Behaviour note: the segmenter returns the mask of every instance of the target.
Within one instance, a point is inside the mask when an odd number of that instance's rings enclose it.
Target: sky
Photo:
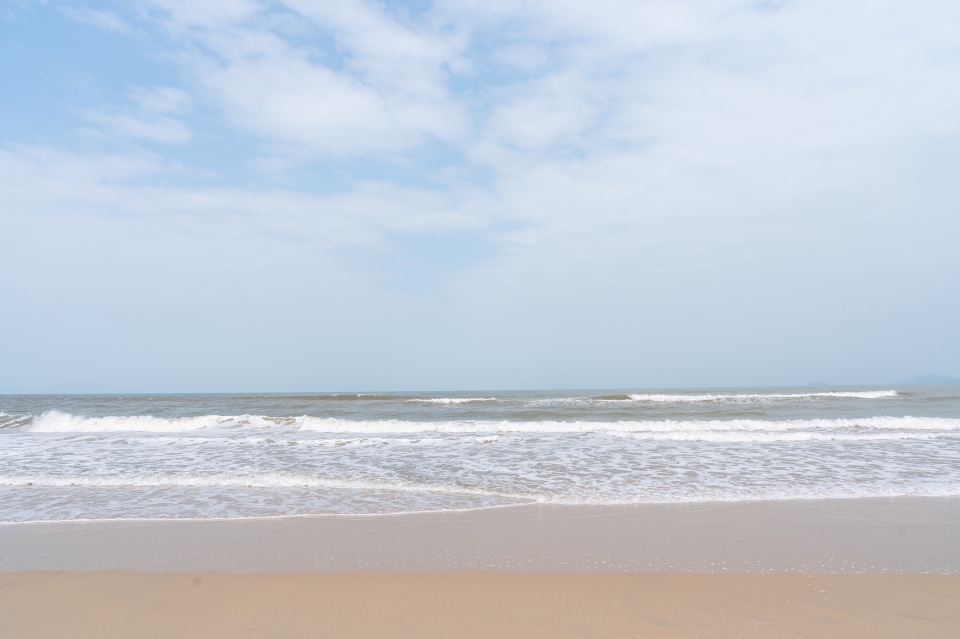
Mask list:
[[[1,0],[0,34],[0,393],[199,392],[703,387],[807,384],[883,384],[926,373],[960,376],[960,6],[947,1],[642,1],[488,0],[384,2],[357,0],[122,0],[115,2]]]

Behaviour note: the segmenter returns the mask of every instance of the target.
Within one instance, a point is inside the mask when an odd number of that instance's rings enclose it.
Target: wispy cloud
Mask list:
[[[329,5],[310,3],[279,5],[281,13],[294,13],[331,37],[335,47],[320,51],[313,45],[288,36],[268,14],[275,8],[250,2],[225,3],[214,9],[199,11],[191,4],[164,1],[154,4],[164,17],[168,30],[188,46],[185,70],[197,83],[214,96],[230,122],[248,132],[326,155],[349,155],[406,149],[433,138],[450,142],[463,132],[466,122],[462,105],[451,97],[445,65],[454,64],[458,46],[457,39],[399,23],[377,6],[355,1]],[[330,65],[329,58],[342,55],[339,65]]]
[[[180,89],[169,87],[158,87],[150,89],[139,87],[132,87],[129,92],[129,98],[135,104],[130,111],[103,109],[89,109],[84,111],[84,117],[89,123],[97,125],[108,134],[124,138],[140,139],[163,143],[182,144],[188,142],[192,136],[192,132],[177,116],[188,113],[193,108],[193,101],[187,93]]]
[[[114,12],[93,9],[83,5],[72,6],[68,5],[58,5],[58,10],[64,15],[78,23],[100,29],[125,35],[131,35],[135,33],[135,29]]]

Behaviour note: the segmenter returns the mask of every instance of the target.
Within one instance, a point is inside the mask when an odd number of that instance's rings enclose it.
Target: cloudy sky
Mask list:
[[[373,2],[358,0],[122,0],[115,2],[4,0],[0,14],[0,392],[257,391],[648,387],[887,383],[922,373],[960,374],[960,3],[944,1],[640,1],[492,0]]]

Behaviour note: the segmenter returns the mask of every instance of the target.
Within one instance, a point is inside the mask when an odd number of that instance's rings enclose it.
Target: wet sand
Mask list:
[[[519,572],[816,573],[960,573],[960,498],[900,498],[876,499],[786,501],[630,506],[525,506],[474,511],[367,517],[316,517],[263,520],[101,522],[0,525],[0,571],[129,569],[149,571],[271,572],[373,570],[418,571],[498,570]]]
[[[85,638],[308,637],[419,639],[442,638],[685,637],[952,638],[960,635],[960,575],[795,575],[525,574],[494,572],[386,573],[376,572],[265,574],[94,572],[26,572],[0,574],[0,628],[5,639]]]

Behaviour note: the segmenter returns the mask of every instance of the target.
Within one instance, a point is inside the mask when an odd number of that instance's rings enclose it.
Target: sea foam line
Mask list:
[[[817,432],[826,430],[847,429],[860,433],[861,429],[953,432],[960,430],[960,418],[879,416],[863,418],[791,420],[653,420],[604,422],[584,421],[503,421],[463,420],[435,421],[376,420],[353,420],[313,417],[226,416],[212,415],[193,417],[167,418],[137,416],[82,417],[52,410],[34,419],[26,430],[36,433],[170,432],[213,431],[223,434],[251,429],[275,429],[326,434],[458,433],[550,433],[639,432],[663,433],[678,432],[770,432],[803,431]]]
[[[40,524],[120,522],[124,523],[145,522],[220,522],[323,518],[339,518],[343,519],[358,518],[364,519],[381,518],[392,518],[408,515],[432,515],[446,513],[460,513],[520,507],[538,503],[533,500],[507,503],[460,507],[451,507],[430,509],[360,512],[312,512],[291,514],[218,516],[203,517],[199,516],[137,516],[57,518],[51,519],[25,519],[21,520],[7,519],[0,519],[0,526],[10,526]]]
[[[664,403],[703,402],[743,402],[781,400],[792,400],[818,398],[878,399],[898,396],[896,390],[885,390],[883,391],[817,392],[809,393],[775,394],[714,394],[692,395],[668,394],[628,394],[629,401],[640,401]]]
[[[444,405],[451,404],[460,404],[480,402],[496,402],[500,400],[492,396],[491,398],[417,398],[406,400],[409,403],[417,403],[440,404]]]
[[[251,474],[209,474],[199,475],[177,474],[163,475],[157,474],[131,475],[53,475],[47,474],[25,475],[0,475],[0,486],[30,488],[34,487],[143,488],[228,487],[233,488],[320,488],[344,490],[373,490],[420,493],[425,492],[494,497],[513,499],[535,499],[534,495],[519,495],[447,483],[427,484],[416,482],[403,482],[331,479],[310,475],[275,473],[255,473]]]
[[[30,432],[184,432],[205,429],[234,429],[252,428],[256,429],[282,426],[295,427],[303,422],[304,417],[275,417],[248,415],[230,416],[210,415],[168,418],[149,416],[119,416],[85,417],[58,411],[48,411],[35,418],[29,428]]]
[[[345,512],[321,512],[216,516],[146,516],[142,515],[98,517],[94,516],[42,519],[0,519],[0,526],[28,524],[77,523],[87,522],[190,521],[229,521],[316,518],[376,518],[409,515],[481,511],[494,509],[517,508],[539,504],[548,504],[562,506],[648,506],[676,504],[745,503],[765,501],[804,501],[920,497],[960,497],[960,485],[948,486],[904,486],[896,488],[875,486],[819,488],[781,489],[765,490],[751,494],[739,492],[707,491],[696,491],[692,493],[655,494],[649,493],[631,498],[604,498],[569,495],[529,495],[519,496],[503,495],[517,500],[506,503],[424,509]],[[606,517],[605,513],[589,514],[578,513],[577,517]]]
[[[774,393],[754,394],[691,394],[669,393],[636,393],[589,397],[552,398],[526,401],[524,405],[532,407],[541,406],[585,405],[633,403],[707,403],[734,404],[768,403],[825,399],[879,399],[899,396],[896,390],[882,390],[880,391],[836,391],[780,394]]]

